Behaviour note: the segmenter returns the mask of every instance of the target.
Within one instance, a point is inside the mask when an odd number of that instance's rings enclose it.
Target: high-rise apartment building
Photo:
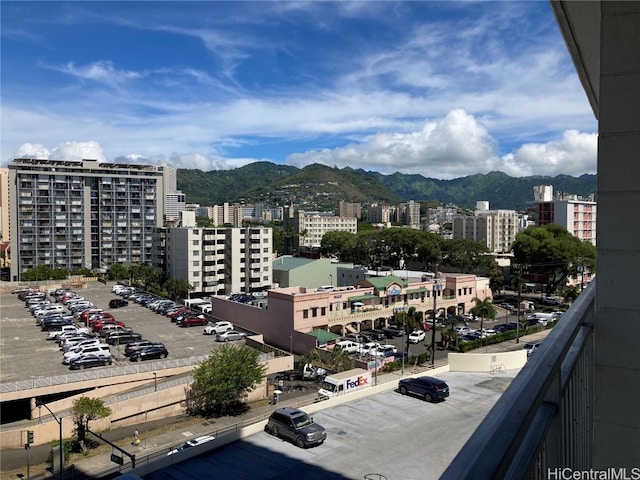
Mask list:
[[[458,215],[453,218],[453,239],[467,239],[483,243],[492,253],[506,253],[511,251],[511,247],[518,232],[519,219],[516,210],[489,210],[489,202],[483,201],[477,202],[475,214],[473,216],[463,215]]]
[[[367,207],[366,212],[366,218],[367,222],[372,223],[381,223],[386,224],[392,221],[392,216],[393,212],[392,208],[388,205],[384,204],[372,204]]]
[[[339,208],[339,215],[342,217],[354,217],[360,220],[362,208],[360,203],[352,203],[348,202],[340,201]]]
[[[397,217],[397,221],[401,224],[410,228],[416,229],[420,229],[420,222],[421,218],[420,209],[420,204],[413,201],[410,201],[406,203],[402,203],[398,204]]]
[[[7,168],[0,168],[0,243],[10,242],[9,208],[9,172]]]
[[[322,238],[327,232],[334,231],[343,231],[353,233],[357,233],[357,218],[337,216],[332,212],[306,212],[298,209],[293,206],[286,206],[284,209],[283,224],[284,231],[291,231],[296,233],[291,240],[291,246],[292,250],[297,251],[301,247],[316,248],[321,245]]]
[[[224,295],[233,293],[261,291],[270,288],[272,283],[272,229],[264,227],[238,228],[199,228],[173,228],[163,229],[164,246],[165,250],[164,268],[169,277],[187,280],[195,292],[203,292],[218,295]]]
[[[554,196],[552,186],[534,186],[534,200],[536,204],[536,227],[551,223],[560,225],[567,229],[571,234],[583,241],[589,242],[596,246],[596,221],[597,205],[593,197],[587,198],[561,193]]]
[[[16,159],[8,165],[10,190],[10,220],[12,257],[11,278],[18,280],[23,272],[40,265],[69,270],[85,268],[92,269],[106,269],[112,264],[151,263],[156,245],[156,230],[163,224],[165,195],[164,197],[163,166],[101,163],[95,160],[67,161],[28,159]]]

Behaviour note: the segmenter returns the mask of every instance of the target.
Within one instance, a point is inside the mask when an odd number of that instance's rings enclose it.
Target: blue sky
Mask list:
[[[556,24],[550,5],[545,1],[509,2],[270,2],[114,2],[1,2],[1,165],[15,157],[155,163],[165,162],[178,168],[227,169],[262,160],[302,167],[314,163],[392,173],[416,173],[429,177],[447,179],[499,170],[514,176],[596,173],[597,125]]]

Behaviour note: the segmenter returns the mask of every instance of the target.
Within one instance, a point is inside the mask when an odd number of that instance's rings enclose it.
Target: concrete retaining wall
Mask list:
[[[449,367],[449,371],[474,372],[502,372],[507,370],[523,368],[527,361],[526,351],[523,349],[514,351],[495,353],[449,353],[448,357]]]

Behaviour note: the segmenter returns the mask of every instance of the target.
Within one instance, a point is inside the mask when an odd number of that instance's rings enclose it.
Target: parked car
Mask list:
[[[345,340],[336,342],[334,349],[335,347],[340,348],[348,354],[353,354],[357,353],[361,345],[357,343],[350,340]]]
[[[93,354],[86,354],[88,355],[83,355],[74,359],[69,362],[69,369],[83,369],[98,366],[112,365],[112,358]]]
[[[202,315],[197,316],[189,316],[176,323],[181,327],[185,327],[200,326],[207,325],[209,322],[207,318]]]
[[[106,323],[100,328],[98,332],[101,337],[105,338],[109,333],[118,331],[127,332],[132,332],[132,329],[129,327],[125,327],[123,323],[122,325],[120,321],[119,323]]]
[[[225,342],[239,340],[244,339],[247,335],[246,333],[233,330],[230,330],[222,333],[216,334],[216,341],[221,342]]]
[[[71,360],[78,358],[83,355],[90,354],[95,354],[99,356],[111,357],[111,353],[108,345],[100,343],[101,344],[82,346],[68,351],[63,354],[63,364],[69,364]]]
[[[123,299],[113,299],[109,301],[109,308],[119,308],[128,306],[128,301]]]
[[[389,340],[390,339],[391,339],[404,336],[405,333],[404,330],[391,327],[390,327],[383,329],[383,331]]]
[[[426,339],[426,334],[424,331],[420,330],[415,330],[410,334],[408,339],[410,343],[412,343],[416,344]]]
[[[362,333],[364,333],[369,336],[372,340],[373,341],[383,341],[387,339],[386,334],[381,330],[377,329],[373,329],[371,330],[367,330]]]
[[[422,377],[408,378],[404,378],[399,381],[398,388],[399,392],[403,395],[411,394],[421,397],[427,402],[431,402],[434,400],[443,400],[449,396],[449,386],[443,381],[434,377],[426,376],[420,376]]]
[[[313,421],[313,418],[303,411],[292,407],[284,407],[276,410],[272,413],[265,427],[265,431],[276,437],[282,437],[295,443],[298,447],[303,448],[313,445],[318,445],[323,443],[327,437],[326,430],[321,426]]]
[[[105,336],[108,331],[116,326],[121,328],[127,326],[123,322],[112,320],[99,320],[91,324],[91,328],[92,328],[94,332],[98,332],[101,336]]]
[[[536,350],[540,347],[541,343],[542,342],[532,342],[525,344],[523,348],[525,349],[527,353],[527,357],[530,357],[533,353]]]
[[[140,361],[144,360],[153,359],[166,358],[168,355],[168,351],[164,345],[160,344],[154,345],[144,347],[138,350],[131,353],[130,358],[131,361]]]
[[[152,346],[158,346],[163,348],[166,346],[160,342],[155,342],[142,339],[144,340],[135,341],[127,343],[126,347],[124,352],[125,356],[130,356],[134,352],[139,350],[145,347]]]
[[[209,335],[226,332],[234,329],[233,323],[226,321],[219,321],[206,326],[202,334]]]
[[[215,436],[208,435],[204,435],[188,441],[182,444],[180,447],[173,449],[167,453],[167,456],[177,453],[188,448],[194,447],[208,442],[214,440]]]
[[[349,340],[358,343],[365,343],[369,341],[367,337],[362,334],[358,333],[350,333],[344,336],[344,340]]]
[[[469,327],[465,326],[457,326],[454,328],[454,332],[458,334],[460,336],[468,335],[471,331],[471,330]]]
[[[130,342],[142,340],[142,335],[138,333],[125,331],[114,331],[107,334],[105,338],[106,342],[111,345],[124,345]]]
[[[397,349],[394,345],[388,344],[384,344],[377,348],[377,351],[376,356],[386,358],[386,357],[395,356],[397,353]]]
[[[70,351],[80,347],[84,347],[92,345],[98,345],[101,343],[99,339],[95,338],[78,337],[74,338],[68,340],[70,341],[65,341],[65,343],[61,345],[63,353]]]

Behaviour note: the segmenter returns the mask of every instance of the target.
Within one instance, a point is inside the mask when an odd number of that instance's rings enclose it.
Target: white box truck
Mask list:
[[[318,393],[319,399],[325,399],[357,391],[371,386],[372,382],[371,372],[358,368],[326,376],[323,381]]]

